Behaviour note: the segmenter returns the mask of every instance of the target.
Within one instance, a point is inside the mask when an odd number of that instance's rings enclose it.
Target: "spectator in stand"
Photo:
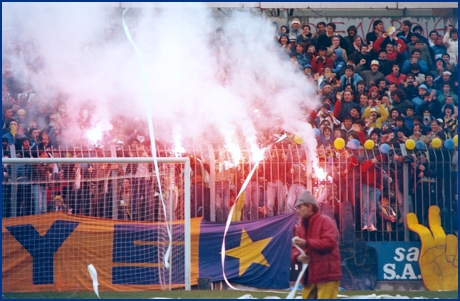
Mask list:
[[[334,139],[332,135],[332,130],[329,126],[325,125],[324,124],[321,128],[321,132],[319,138],[319,145],[321,145],[325,147],[329,146],[333,146]]]
[[[380,139],[381,129],[377,128],[373,128],[371,132],[370,131],[369,139],[373,141],[375,145],[379,145],[380,143]]]
[[[364,133],[365,122],[361,118],[354,121],[352,127],[352,132],[354,132],[357,134],[357,138],[355,139],[359,140],[360,144],[363,145],[367,139],[365,132]]]
[[[307,64],[303,66],[304,73],[307,79],[312,80],[314,79],[314,75],[313,73],[311,64]]]
[[[24,128],[26,127],[28,122],[26,114],[27,113],[24,109],[20,109],[16,112],[15,119],[17,120],[19,125],[23,126]]]
[[[353,130],[353,119],[350,115],[346,115],[348,116],[345,116],[343,121],[340,127],[341,131],[346,135],[347,134]]]
[[[315,45],[309,42],[308,41],[305,45],[305,56],[311,61],[313,58],[314,57],[318,55]]]
[[[428,110],[426,110],[422,112],[422,120],[421,124],[422,134],[427,135],[431,130],[431,121],[435,119]]]
[[[395,119],[395,124],[394,133],[397,135],[398,130],[402,130],[405,136],[409,135],[411,131],[409,129],[405,123],[405,118],[401,115]],[[396,138],[398,138],[397,136]]]
[[[374,44],[377,39],[384,34],[384,25],[382,20],[375,20],[373,23],[373,31],[366,34],[366,43],[370,44]]]
[[[359,98],[360,112],[362,116],[364,112],[368,107],[369,103],[369,96],[366,94],[361,94]]]
[[[326,82],[323,86],[318,92],[318,95],[320,95],[324,103],[325,99],[325,98],[329,97],[332,101],[334,104],[336,100],[335,93],[335,91],[333,91],[331,84]]]
[[[447,53],[450,55],[450,59],[449,63],[454,66],[458,66],[458,30],[451,25],[450,25],[446,27],[446,32],[443,39],[443,42],[447,49]]]
[[[457,114],[458,114],[458,101],[456,102],[454,102],[454,100],[453,96],[447,96],[445,100],[445,105],[443,106],[448,105],[452,105],[454,108],[454,113]],[[441,109],[444,110],[444,107]]]
[[[452,138],[457,134],[458,124],[458,115],[459,114],[455,113],[454,106],[449,104],[448,104],[444,106],[443,111],[444,118],[445,130],[449,137]]]
[[[6,84],[2,84],[2,111],[3,111],[7,109],[12,109],[13,113],[14,113],[20,108],[17,103],[16,99],[10,94],[8,85]]]
[[[398,63],[394,62],[392,65],[392,72],[384,78],[386,79],[388,83],[394,83],[398,88],[402,85],[403,85],[406,79],[406,75],[402,73],[400,73],[400,67]]]
[[[430,121],[430,131],[426,134],[426,138],[425,143],[428,145],[430,145],[432,140],[435,138],[438,133],[442,131],[443,127],[442,129],[443,124],[442,119],[438,120],[436,119],[434,119]]]
[[[310,64],[310,60],[305,56],[304,51],[305,49],[304,44],[300,43],[297,43],[293,52],[294,55],[296,56],[297,60],[300,70],[303,70],[305,65]]]
[[[392,43],[388,43],[385,48],[385,49],[387,53],[387,59],[395,63],[402,64],[402,63],[404,60],[404,55],[406,48],[405,43],[403,48],[399,43],[396,48]],[[404,52],[402,51],[404,48]],[[403,43],[402,41],[401,44]]]
[[[324,103],[318,113],[315,119],[316,126],[319,128],[323,125],[323,121],[327,121],[332,130],[332,125],[339,125],[340,121],[335,118],[331,110],[331,106],[329,104],[325,103]]]
[[[427,63],[420,58],[421,56],[421,52],[420,50],[415,48],[411,52],[411,58],[404,61],[402,68],[402,72],[406,74],[410,71],[412,65],[414,64],[418,64],[419,66],[419,70],[424,74],[428,72],[429,70]]]
[[[417,109],[417,113],[419,114],[425,111],[426,110],[428,110],[434,118],[441,118],[442,116],[442,112],[441,110],[442,106],[440,102],[434,97],[434,93],[430,93],[432,94],[425,94],[424,97],[424,101]]]
[[[420,105],[423,104],[425,95],[429,94],[426,85],[423,84],[418,87],[418,94],[416,97],[412,98],[412,102],[416,111],[419,111],[417,110]]]
[[[302,27],[302,32],[301,34],[297,36],[296,42],[297,44],[300,43],[306,44],[308,42],[313,42],[313,34],[311,33],[311,29],[310,25],[306,24],[305,23]]]
[[[353,42],[350,44],[351,52],[352,53],[348,54],[348,57],[350,57],[356,52],[361,52],[361,47],[364,43],[363,39],[358,35],[357,35],[353,38]]]
[[[435,59],[442,58],[442,55],[447,53],[447,47],[444,45],[443,40],[443,36],[437,36],[434,41],[434,45],[430,47],[432,49],[434,53]]]
[[[340,37],[338,36],[333,36],[331,39],[331,44],[327,49],[327,55],[330,56],[334,52],[336,53],[338,58],[341,58],[345,63],[348,59],[346,49],[343,49],[340,45]]]
[[[438,58],[435,60],[434,69],[430,72],[432,73],[427,73],[433,75],[434,79],[439,81],[440,78],[442,78],[443,72],[448,71],[446,68],[447,67],[446,64],[442,58]]]
[[[333,134],[333,138],[335,142],[335,139],[340,138],[345,139],[346,135],[344,131],[340,129],[340,127],[336,126],[338,127],[334,127]]]
[[[382,154],[378,154],[375,158],[361,162],[360,167],[363,182],[362,187],[361,212],[361,220],[362,230],[375,231],[378,229],[375,227],[376,221],[376,208],[377,200],[380,200],[381,190],[380,171],[375,168],[375,165],[379,163],[387,161],[386,155]]]
[[[332,59],[331,58],[326,56],[327,48],[324,46],[320,46],[318,50],[318,56],[312,58],[312,59],[310,63],[312,67],[314,73],[322,74],[324,72],[324,68],[329,66],[330,70],[334,68],[334,64]]]
[[[345,116],[350,115],[352,107],[358,110],[358,112],[360,111],[360,107],[357,103],[353,102],[353,93],[349,91],[345,91],[344,90],[343,95],[339,94],[336,95],[336,102],[334,108],[334,116],[336,116],[336,118],[342,122],[344,121]],[[342,102],[342,98],[343,96],[343,100]]]
[[[344,39],[347,43],[348,44],[348,48],[346,50],[348,56],[352,54],[353,53],[355,48],[353,44],[354,42],[355,37],[357,37],[357,29],[355,25],[350,25],[347,30],[348,36],[344,37]]]
[[[369,102],[375,102],[379,100],[380,98],[379,89],[378,87],[374,85],[369,89],[368,96]]]
[[[359,108],[355,107],[353,107],[350,111],[350,115],[353,119],[353,123],[354,122],[358,120],[361,120],[361,116],[362,118]]]
[[[31,192],[35,210],[35,214],[39,214],[46,213],[47,209],[46,203],[46,186],[49,181],[50,174],[49,167],[47,163],[41,163],[32,165],[32,170],[31,177],[32,185]],[[49,158],[48,154],[44,151],[40,151],[38,158]]]
[[[383,122],[385,122],[388,118],[389,114],[381,104],[377,105],[379,106],[380,115],[378,118],[378,112],[376,108],[372,107],[367,107],[363,114],[363,118],[368,118],[369,116],[370,122],[370,127],[380,129],[382,126]]]
[[[18,101],[18,105],[22,108],[28,110],[32,109],[35,105],[35,93],[32,88],[32,86],[30,83],[26,83],[24,87],[23,92],[19,93],[17,97]]]
[[[19,125],[16,119],[9,119],[7,126],[9,130],[4,134],[2,135],[2,139],[4,138],[8,140],[8,144],[11,145],[16,144],[16,142],[23,138],[19,130],[18,131]]]
[[[425,82],[423,84],[428,87],[427,88],[430,93],[433,91],[431,90],[435,90],[435,87],[433,74],[429,73],[425,75]]]
[[[391,92],[391,96],[393,100],[393,105],[397,111],[401,114],[405,113],[407,107],[412,106],[413,106],[412,102],[406,99],[406,95],[403,90],[399,89],[397,89]]]
[[[438,101],[440,102],[441,106],[445,106],[444,105],[448,96],[452,97],[455,104],[459,103],[458,102],[458,96],[452,91],[450,86],[448,83],[444,83],[442,87],[442,92],[441,92],[436,95],[435,95]]]
[[[387,53],[385,49],[381,49],[380,51],[379,49],[377,61],[379,62],[379,71],[385,76],[391,73],[391,69],[392,65],[393,62],[388,60],[387,57]]]
[[[340,57],[338,57],[336,52],[332,52],[331,57],[333,59],[334,67],[332,70],[333,73],[336,74],[336,78],[335,79],[340,76],[340,72],[345,65],[346,65],[344,60]]]
[[[420,72],[419,68],[417,64],[413,64],[412,66],[411,64],[411,72],[414,76],[415,81],[417,84],[418,85],[422,84],[425,80],[425,75],[421,73]]]
[[[4,111],[2,121],[3,119],[2,134],[2,135],[8,132],[9,130],[9,126],[8,128],[9,122],[10,120],[14,118],[14,114],[12,109],[5,109]]]
[[[293,19],[291,22],[291,26],[288,34],[290,43],[295,43],[297,39],[298,36],[302,34],[301,24],[299,19],[297,18],[293,18]]]
[[[371,70],[363,70],[361,63],[356,69],[356,72],[362,77],[366,84],[366,86],[369,90],[372,86],[374,86],[377,79],[381,78],[385,78],[385,77],[379,70],[379,63],[377,60],[373,60],[370,66]]]
[[[456,72],[456,67],[450,63],[450,54],[448,53],[444,53],[446,54],[442,54],[441,58],[445,61],[446,65],[446,69],[451,72]]]
[[[436,89],[437,90],[442,90],[444,85],[445,84],[449,84],[450,87],[453,92],[457,91],[457,80],[456,80],[450,76],[453,74],[449,71],[444,71],[441,78],[436,78],[434,81]]]
[[[392,104],[390,104],[390,99],[389,94],[392,93],[388,90],[386,95],[383,95],[381,98],[380,103],[385,109],[389,114],[390,110],[394,108]]]
[[[317,30],[314,36],[314,38],[318,39],[321,35],[326,34],[326,23],[323,21],[321,21],[316,24],[316,30]]]
[[[357,81],[356,86],[355,92],[355,96],[354,99],[357,100],[359,99],[362,94],[367,94],[366,88],[364,80],[360,79],[362,80]]]
[[[51,150],[51,146],[49,137],[47,132],[46,131],[42,131],[39,135],[39,143],[33,146],[32,149],[33,156],[38,157],[39,153],[39,151],[47,151]]]
[[[425,45],[426,44],[429,48],[429,43],[428,39],[423,36],[423,30],[422,26],[418,25],[417,25],[412,28],[413,33],[418,34],[419,37]]]
[[[406,44],[403,40],[398,38],[395,31],[390,37],[386,32],[383,32],[381,36],[377,38],[373,45],[373,49],[375,53],[379,53],[380,50],[390,50],[391,52],[387,54],[388,59],[391,60],[396,60],[398,55],[399,54],[403,54],[406,50]],[[391,42],[386,42],[389,40]],[[387,46],[390,45],[392,46]]]
[[[279,52],[282,58],[285,58],[290,54],[291,50],[291,45],[289,41],[289,36],[286,34],[281,34],[281,35],[278,41],[280,45]]]
[[[388,95],[388,90],[386,81],[384,78],[380,78],[378,79],[377,79],[375,84],[378,89],[378,97],[380,101],[381,99],[384,95]]]
[[[435,44],[435,40],[436,40],[438,36],[439,38],[439,33],[435,30],[433,30],[429,32],[428,43],[429,43],[429,47],[433,47]]]
[[[30,145],[31,149],[33,149],[37,147],[40,141],[39,142],[39,138],[40,132],[38,128],[31,128],[28,133],[30,138]]]
[[[426,62],[429,70],[433,67],[433,64],[430,52],[428,47],[427,44],[424,44],[421,39],[416,39],[412,48],[411,45],[408,45],[408,51],[411,52],[413,48],[414,49],[417,49],[421,51],[421,54],[420,59],[421,59]]]
[[[418,92],[417,85],[419,84],[415,81],[415,77],[412,73],[408,73],[406,77],[406,82],[405,82],[403,87],[402,88],[405,93],[407,98],[410,99],[412,99],[417,96]]]
[[[406,115],[404,116],[404,120],[406,125],[410,132],[406,133],[407,135],[413,131],[415,117],[414,112],[414,108],[412,107],[408,107],[406,110]]]
[[[322,46],[329,47],[332,45],[332,38],[336,36],[338,36],[340,40],[339,43],[340,47],[345,50],[348,49],[348,45],[344,38],[342,36],[335,32],[336,30],[336,25],[331,22],[326,25],[326,34],[322,35],[318,37],[318,46]]]
[[[423,133],[422,135],[422,126],[419,124],[415,124],[413,130],[413,134],[409,136],[409,139],[411,139],[415,141],[415,142],[420,141],[421,141],[424,143],[425,143],[426,137]]]
[[[405,43],[409,43],[411,40],[411,36],[414,34],[411,32],[412,22],[408,20],[406,20],[402,22],[402,31],[398,33],[397,32],[397,37],[400,38],[405,39],[403,40],[407,42]]]
[[[336,74],[332,72],[332,68],[326,66],[324,69],[323,73],[317,80],[319,88],[321,88],[327,83],[331,83],[334,78],[335,78]]]
[[[358,82],[362,80],[362,77],[355,73],[354,71],[354,67],[351,65],[346,65],[345,68],[345,73],[340,79],[340,89],[343,90],[346,84],[352,84],[356,90],[356,86]]]
[[[363,70],[369,70],[371,61],[372,61],[372,57],[369,51],[369,46],[366,44],[362,44],[360,50],[360,51],[355,50],[351,57],[353,60],[356,66],[361,68]]]

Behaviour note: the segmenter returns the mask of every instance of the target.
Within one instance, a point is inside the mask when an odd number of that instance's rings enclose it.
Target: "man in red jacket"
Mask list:
[[[302,281],[303,287],[302,298],[307,299],[336,299],[342,275],[340,255],[338,242],[339,238],[339,233],[335,221],[319,212],[319,207],[313,195],[308,191],[304,191],[295,204],[296,211],[302,222],[296,227],[295,232],[296,237],[293,240],[293,244],[298,246],[304,250],[306,255],[301,255],[299,250],[294,246],[292,247],[291,260],[296,263],[309,264]]]

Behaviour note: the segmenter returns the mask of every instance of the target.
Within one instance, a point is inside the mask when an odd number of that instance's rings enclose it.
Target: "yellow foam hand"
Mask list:
[[[429,229],[423,225],[419,224],[417,217],[414,213],[407,214],[407,221],[409,229],[419,235],[421,242],[421,249],[420,253],[419,264],[425,287],[430,291],[447,290],[458,290],[458,238],[453,234],[446,235],[441,225],[440,210],[439,206],[431,206],[429,209]]]

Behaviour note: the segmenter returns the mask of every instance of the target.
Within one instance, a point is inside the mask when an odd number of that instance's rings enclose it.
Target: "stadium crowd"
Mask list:
[[[458,30],[447,25],[443,34],[433,30],[424,38],[421,26],[412,26],[411,20],[403,20],[401,32],[385,29],[382,20],[373,21],[373,30],[364,37],[359,36],[356,26],[349,26],[346,37],[336,33],[336,24],[319,22],[313,35],[310,26],[295,18],[289,22],[289,26],[273,23],[275,48],[280,59],[290,61],[299,77],[304,77],[313,84],[322,103],[320,108],[305,115],[305,120],[318,130],[317,138],[321,162],[333,179],[334,185],[326,185],[327,199],[334,197],[354,204],[359,229],[373,231],[377,230],[377,218],[395,224],[403,224],[402,163],[411,162],[411,175],[416,183],[410,187],[413,198],[409,207],[423,220],[430,204],[442,204],[442,207],[457,208],[454,198],[456,194],[456,156],[452,155],[455,150],[431,148],[434,137],[445,141],[457,135],[458,119]],[[146,177],[154,171],[152,165],[139,163],[122,166],[102,164],[21,165],[17,170],[18,197],[17,216],[63,210],[81,214],[112,218],[112,186],[108,184],[109,175],[113,169],[121,176],[116,194],[130,210],[120,210],[120,217],[138,220],[151,220],[156,213],[152,210],[159,201],[153,190],[152,178]],[[33,40],[16,41],[2,42],[2,135],[3,157],[8,156],[12,144],[18,157],[62,157],[85,156],[80,147],[64,145],[60,132],[65,128],[68,114],[64,97],[57,96],[54,101],[45,101],[34,89],[23,73],[14,73],[19,63],[30,72],[37,72],[46,66]],[[302,161],[307,157],[291,134],[288,139],[274,146],[272,153],[256,172],[246,190],[246,200],[241,219],[254,219],[293,211],[296,198],[306,189],[306,178]],[[138,120],[131,121],[122,116],[113,116],[113,130],[103,138],[130,150],[118,156],[149,156],[149,150],[145,124]],[[216,220],[223,222],[249,168],[223,168],[220,164],[216,175]],[[203,216],[209,219],[209,191],[206,179],[210,172],[208,164],[203,164],[195,154],[190,154],[193,169],[192,186],[192,216]],[[218,28],[210,43],[217,50],[231,47],[222,28]],[[409,139],[422,142],[425,147],[406,156],[400,150],[400,145]],[[333,142],[338,138],[359,140],[359,148],[335,150]],[[269,133],[259,133],[260,145],[268,145],[271,140],[286,132],[276,127]],[[371,151],[363,147],[369,139],[377,146],[386,143],[396,151],[384,154],[377,147]],[[13,216],[7,203],[10,185],[3,186],[3,217]],[[425,204],[417,204],[417,190],[420,196],[425,193],[435,195]],[[82,128],[87,126],[89,110],[85,109],[80,114],[79,122]],[[11,180],[10,167],[3,165],[3,185]],[[97,149],[96,156],[104,156],[102,149]],[[395,210],[400,218],[391,215]]]

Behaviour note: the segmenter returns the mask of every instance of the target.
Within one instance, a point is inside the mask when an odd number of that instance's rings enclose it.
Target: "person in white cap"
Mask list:
[[[291,43],[295,43],[296,41],[298,36],[302,34],[301,23],[299,19],[297,18],[293,18],[293,19],[291,22],[291,26],[289,32],[289,39]]]
[[[450,87],[452,91],[456,91],[457,89],[457,87],[455,85],[455,79],[452,78],[452,73],[449,71],[444,71],[442,74],[442,76],[435,79],[434,83],[435,83],[436,90],[442,90],[444,84],[449,84]]]
[[[338,242],[339,240],[339,234],[337,226],[334,220],[327,216],[321,214],[318,203],[313,195],[308,191],[304,191],[295,204],[295,208],[300,219],[300,224],[296,226],[295,233],[291,255],[291,260],[296,263],[308,264],[307,270],[302,279],[303,288],[302,293],[302,299],[336,299],[338,294],[339,287],[342,276],[340,254]],[[301,255],[299,250],[295,246],[299,247],[305,251],[305,255]]]
[[[379,67],[380,65],[378,61],[376,60],[372,60],[370,66],[371,70],[365,70],[363,71],[361,66],[357,66],[356,70],[361,77],[362,77],[366,84],[366,86],[369,90],[372,86],[374,86],[377,79],[381,78],[385,78],[384,74],[379,71]]]

